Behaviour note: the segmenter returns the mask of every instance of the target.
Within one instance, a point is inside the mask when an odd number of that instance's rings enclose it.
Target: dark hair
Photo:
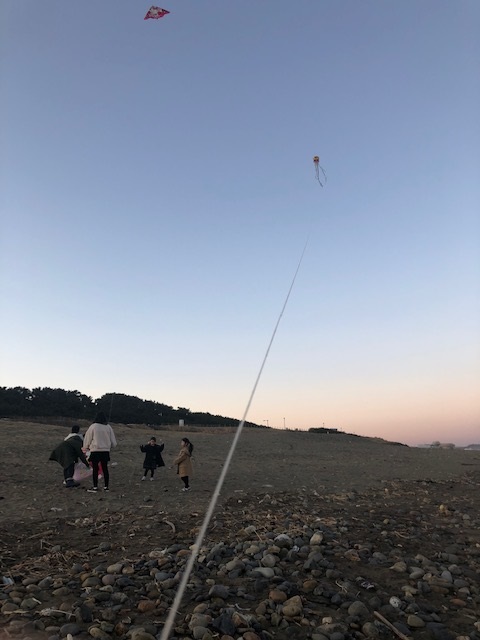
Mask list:
[[[150,441],[155,441],[156,443],[156,437],[152,437],[151,436]]]
[[[99,412],[97,413],[94,419],[94,423],[104,424],[104,425],[108,424],[108,422],[104,413],[105,412]]]
[[[194,446],[193,445],[187,437],[183,437],[182,440],[188,448],[190,456],[192,455],[193,450]]]
[[[71,433],[79,433],[80,429],[79,425],[73,425],[71,429]]]

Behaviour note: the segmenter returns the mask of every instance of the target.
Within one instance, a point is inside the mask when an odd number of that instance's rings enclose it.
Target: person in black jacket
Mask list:
[[[75,465],[80,459],[88,469],[90,467],[82,448],[83,442],[82,438],[79,434],[79,427],[76,425],[72,427],[72,431],[52,452],[49,459],[57,462],[63,467],[64,473],[64,484],[68,489],[79,485],[73,479]]]
[[[152,437],[146,445],[141,445],[140,449],[145,455],[143,466],[144,471],[142,481],[146,480],[148,472],[151,474],[150,481],[154,481],[154,472],[156,468],[165,466],[163,459],[161,454],[164,448],[164,444],[157,445],[155,437]]]

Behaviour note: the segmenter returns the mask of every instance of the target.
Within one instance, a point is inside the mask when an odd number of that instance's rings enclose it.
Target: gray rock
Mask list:
[[[212,625],[214,629],[218,630],[221,634],[225,635],[234,636],[236,632],[236,628],[232,620],[232,616],[226,612],[223,613],[212,621]]]
[[[25,598],[21,603],[20,605],[21,609],[32,610],[38,607],[40,603],[36,599],[32,598]]]
[[[110,635],[98,627],[92,627],[88,630],[90,635],[91,636],[97,640],[110,640]]]
[[[87,578],[82,582],[82,588],[90,587],[99,586],[101,585],[101,581],[98,577],[94,576],[91,576]]]
[[[172,577],[172,574],[168,572],[164,571],[159,571],[155,573],[155,580],[160,583]]]
[[[425,626],[425,622],[418,616],[414,614],[411,614],[407,616],[407,625],[412,628],[422,628]]]
[[[80,634],[82,630],[78,624],[72,623],[68,623],[61,626],[60,631],[60,635],[63,639],[64,638],[69,634],[73,636]]]
[[[364,603],[360,601],[354,601],[348,608],[348,614],[351,616],[357,616],[361,619],[364,619],[370,616],[370,612]]]
[[[49,589],[53,585],[54,581],[52,577],[51,576],[47,576],[38,582],[38,587],[41,589]]]
[[[107,573],[112,574],[119,574],[121,573],[124,566],[124,564],[120,562],[119,563],[115,563],[107,567]]]
[[[210,615],[202,613],[193,613],[188,625],[191,630],[197,626],[199,626],[207,628],[212,622],[212,618]]]
[[[195,640],[202,640],[207,633],[208,633],[208,629],[204,627],[200,626],[195,626],[192,631],[193,636]]]
[[[310,546],[318,545],[322,543],[323,539],[323,533],[318,531],[317,531],[311,537],[309,542]]]
[[[87,604],[82,604],[75,610],[75,614],[78,622],[83,622],[87,623],[92,622],[93,618],[92,610]]]
[[[266,553],[262,558],[260,562],[265,567],[273,568],[276,564],[277,563],[277,559],[273,554],[269,553]]]
[[[209,598],[219,598],[225,600],[228,598],[229,594],[229,590],[225,586],[218,584],[214,584],[211,588],[208,594]]]
[[[367,622],[363,624],[362,629],[362,633],[369,638],[375,638],[379,637],[380,633],[378,627],[375,623],[371,622]]]

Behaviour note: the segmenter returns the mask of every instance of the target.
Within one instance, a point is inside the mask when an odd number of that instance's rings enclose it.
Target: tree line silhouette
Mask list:
[[[76,390],[70,391],[57,388],[41,387],[30,389],[22,387],[0,387],[0,416],[4,418],[48,418],[56,417],[92,420],[97,411],[103,411],[111,422],[125,424],[144,424],[154,426],[174,424],[184,419],[185,424],[203,426],[238,426],[238,419],[221,416],[203,412],[193,412],[181,406],[176,409],[169,405],[141,399],[137,397],[118,393],[107,393],[96,400]],[[245,426],[267,428],[248,421]]]

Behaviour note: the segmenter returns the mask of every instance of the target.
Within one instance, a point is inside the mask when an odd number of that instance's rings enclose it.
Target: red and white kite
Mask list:
[[[144,18],[144,20],[151,19],[159,19],[170,13],[169,11],[155,6],[151,6]]]

